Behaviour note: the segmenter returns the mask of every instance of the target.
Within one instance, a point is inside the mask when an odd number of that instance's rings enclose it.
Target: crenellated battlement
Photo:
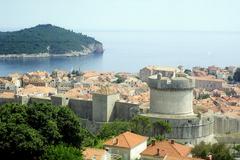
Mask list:
[[[156,75],[150,76],[148,82],[149,87],[151,88],[165,90],[178,90],[193,89],[195,86],[195,80],[190,78],[184,74],[179,74],[175,75],[171,78],[166,77],[162,77],[161,73]]]

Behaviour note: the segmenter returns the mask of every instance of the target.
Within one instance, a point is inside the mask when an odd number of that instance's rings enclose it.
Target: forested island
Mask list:
[[[34,27],[12,32],[0,32],[0,57],[20,57],[24,56],[28,57],[62,56],[73,56],[86,55],[92,53],[103,53],[103,48],[102,43],[98,41],[91,37],[62,28],[48,24],[43,25],[38,25]]]

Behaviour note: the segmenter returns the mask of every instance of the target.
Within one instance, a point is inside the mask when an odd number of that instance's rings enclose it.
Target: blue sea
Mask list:
[[[61,57],[39,58],[22,58],[0,59],[0,74],[1,76],[16,72],[24,73],[25,72],[37,70],[44,70],[50,72],[55,69],[61,69],[69,71],[73,69],[79,69],[82,71],[88,70],[105,71],[111,71],[138,72],[143,67],[149,65],[172,66],[182,65],[186,68],[190,68],[194,66],[201,66],[216,65],[222,67],[230,65],[240,65],[240,32],[173,32],[154,31],[148,32],[149,31],[127,32],[118,31],[112,32],[98,32],[83,32],[83,33],[93,37],[103,43],[105,51],[103,55],[90,55],[78,57]]]

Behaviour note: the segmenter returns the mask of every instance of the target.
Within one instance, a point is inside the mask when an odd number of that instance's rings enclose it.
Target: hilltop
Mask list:
[[[77,33],[60,27],[54,26],[50,24],[43,25],[38,25],[34,27],[11,32],[0,32],[0,56],[7,56],[11,57],[24,55],[27,56],[33,55],[37,56],[42,55],[56,55],[54,56],[61,55],[74,55],[76,56],[81,55],[85,55],[91,53],[103,53],[102,43],[98,41],[91,37],[84,35],[81,33]]]

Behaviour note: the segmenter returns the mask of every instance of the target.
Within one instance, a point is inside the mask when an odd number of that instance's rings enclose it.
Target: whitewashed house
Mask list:
[[[121,156],[122,159],[127,160],[132,160],[139,159],[140,157],[140,153],[146,149],[147,147],[147,139],[149,138],[139,135],[129,132],[125,132],[105,142],[104,145],[106,149],[111,155],[112,156],[117,156],[117,155]]]

